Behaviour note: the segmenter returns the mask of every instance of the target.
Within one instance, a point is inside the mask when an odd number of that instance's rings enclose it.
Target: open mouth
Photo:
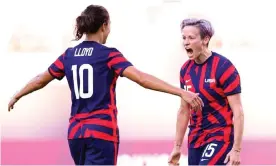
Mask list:
[[[192,54],[193,52],[194,51],[190,48],[185,48],[188,54]]]

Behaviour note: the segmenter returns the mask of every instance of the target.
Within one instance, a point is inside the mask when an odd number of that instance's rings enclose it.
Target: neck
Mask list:
[[[85,40],[86,41],[94,41],[98,43],[102,43],[101,44],[103,43],[101,36],[98,34],[87,34]]]
[[[205,62],[212,54],[212,52],[210,50],[206,49],[204,49],[200,54],[198,58],[196,60],[195,58],[195,62],[198,64],[201,64]]]

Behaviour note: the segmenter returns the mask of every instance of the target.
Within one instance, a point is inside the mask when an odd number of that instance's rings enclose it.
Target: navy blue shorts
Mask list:
[[[232,143],[226,143],[218,141],[214,141],[202,147],[198,148],[189,148],[188,151],[188,164],[191,165],[227,165],[223,163],[227,155],[231,150],[233,145]]]
[[[116,143],[99,139],[89,138],[84,138],[82,139],[74,139],[68,140],[70,149],[71,155],[76,165],[116,165],[117,161],[118,149],[118,143]]]

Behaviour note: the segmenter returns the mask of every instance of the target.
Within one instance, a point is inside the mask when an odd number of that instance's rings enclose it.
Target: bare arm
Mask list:
[[[179,161],[181,154],[181,147],[187,128],[189,120],[190,112],[189,105],[185,101],[181,100],[181,105],[178,112],[177,119],[176,127],[175,144],[173,150],[169,158],[169,162],[168,160],[169,165],[179,165]]]
[[[177,146],[181,147],[186,131],[188,126],[190,114],[189,104],[182,100],[181,103],[181,105],[179,109],[177,117],[176,130],[175,142],[175,146]]]
[[[193,108],[200,109],[203,104],[202,100],[198,97],[198,94],[193,94],[195,93],[188,92],[176,87],[169,84],[149,74],[142,72],[132,66],[127,68],[126,68],[124,72],[123,71],[123,76],[137,83],[143,87],[149,89],[153,90],[167,93],[179,96],[184,100],[188,102]]]
[[[13,109],[14,105],[18,100],[24,96],[25,96],[31,93],[44,87],[55,78],[47,71],[45,71],[45,72],[38,75],[34,78],[28,83],[25,86],[25,87],[15,94],[9,103],[8,107],[8,111],[11,111],[9,110]]]
[[[44,71],[46,72],[40,74],[33,78],[30,82],[26,84],[24,88],[19,91],[14,97],[14,98],[18,100],[19,99],[24,96],[29,94],[30,93],[31,93],[44,87],[55,78],[47,71]]]
[[[168,93],[179,96],[181,96],[183,90],[182,90],[179,88],[172,86],[164,81],[161,80],[149,74],[142,72],[131,66],[132,67],[128,67],[123,73],[123,76],[137,83],[143,87],[149,89],[151,89],[157,91]]]
[[[234,95],[228,96],[227,98],[229,102],[230,106],[233,111],[234,117],[234,142],[233,149],[236,151],[240,151],[241,149],[241,145],[244,128],[244,115],[241,100],[240,94],[236,94]]]

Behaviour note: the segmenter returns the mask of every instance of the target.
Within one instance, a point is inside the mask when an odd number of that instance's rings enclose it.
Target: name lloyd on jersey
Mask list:
[[[93,52],[93,47],[89,47],[91,48],[76,48],[74,56],[91,56]]]

